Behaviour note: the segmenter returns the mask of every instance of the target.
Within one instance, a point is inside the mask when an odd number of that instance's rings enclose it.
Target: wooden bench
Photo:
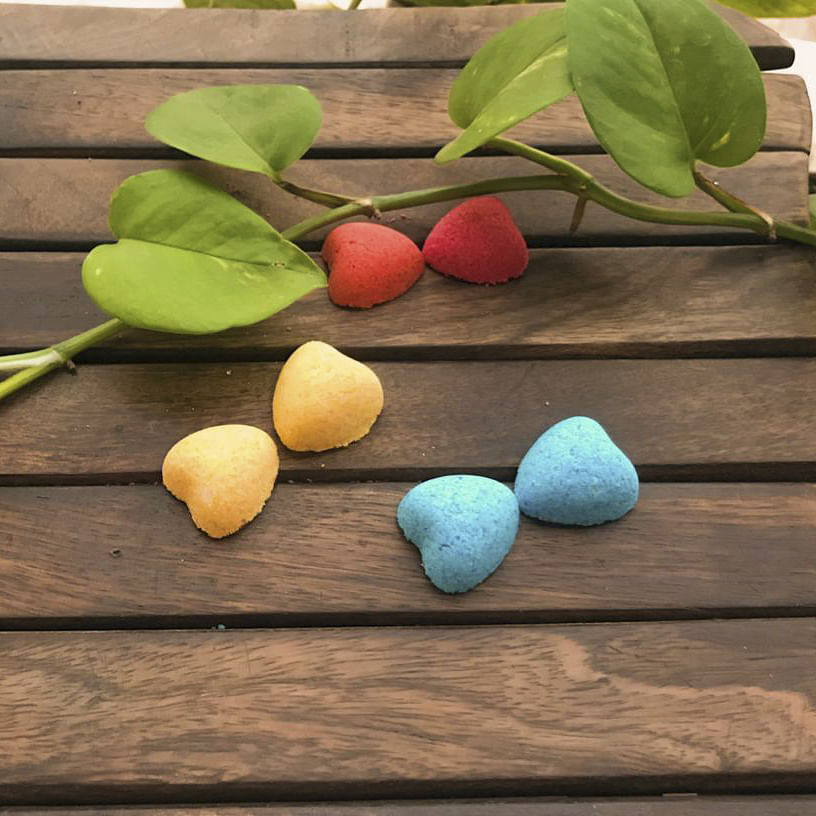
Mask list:
[[[0,800],[6,815],[44,816],[85,804],[84,815],[249,816],[802,816],[816,809],[816,583],[816,274],[811,251],[724,231],[636,224],[591,207],[579,234],[569,236],[570,200],[543,191],[505,196],[533,250],[526,277],[501,289],[466,287],[429,272],[405,298],[363,314],[335,309],[322,290],[259,326],[198,338],[132,332],[84,354],[77,377],[59,372],[0,405]],[[437,168],[428,158],[454,134],[445,114],[446,93],[457,69],[489,35],[538,7],[394,10],[349,13],[0,7],[0,353],[34,349],[94,326],[102,318],[82,291],[78,270],[86,249],[110,237],[105,221],[110,192],[127,176],[150,168],[182,166],[221,184],[284,228],[316,210],[258,178],[192,161],[152,141],[141,125],[146,111],[180,89],[237,82],[295,82],[311,87],[325,107],[325,124],[316,146],[291,173],[293,180],[360,194],[383,193],[512,172],[522,160],[485,155]],[[634,459],[644,483],[638,509],[619,523],[580,532],[523,521],[517,546],[495,576],[468,596],[448,597],[431,588],[393,519],[398,501],[415,480],[467,471],[512,480],[521,453],[552,422],[576,413],[595,416]],[[270,397],[280,363],[300,342],[322,339],[372,364],[384,383],[387,407],[370,438],[345,450],[311,456],[283,453],[280,482],[265,512],[234,539],[212,543],[193,528],[186,510],[157,483],[163,454],[182,435],[211,424],[243,422],[270,429]],[[806,224],[811,111],[800,79],[766,74],[770,120],[764,150],[743,168],[714,173],[738,193],[778,215]],[[579,160],[616,189],[640,195],[599,149],[572,99],[518,128],[518,136]],[[725,11],[767,69],[791,63],[790,47],[761,26]],[[446,206],[389,214],[384,220],[420,240]]]

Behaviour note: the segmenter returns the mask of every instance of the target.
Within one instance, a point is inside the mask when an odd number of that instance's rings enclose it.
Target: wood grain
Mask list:
[[[249,65],[362,64],[463,64],[488,38],[513,22],[536,13],[551,3],[528,8],[523,6],[409,9],[405,8],[367,10],[364,14],[339,15],[332,11],[284,11],[271,15],[264,11],[242,10],[53,8],[45,9],[22,5],[0,5],[0,64],[35,66],[55,64]],[[785,68],[793,63],[793,49],[779,35],[757,22],[722,7],[716,7],[750,45],[762,69]]]
[[[646,484],[637,511],[618,524],[579,533],[524,521],[516,548],[491,581],[463,599],[435,593],[393,521],[396,504],[413,479],[458,470],[510,478],[520,455],[544,428],[567,415],[586,412],[602,421],[648,479],[816,479],[816,359],[526,361],[511,358],[771,354],[814,354],[816,283],[805,251],[757,246],[540,249],[525,280],[498,292],[453,284],[430,273],[399,305],[361,314],[333,309],[321,292],[264,325],[209,338],[181,339],[136,333],[97,352],[97,360],[199,359],[209,363],[83,366],[75,379],[62,372],[1,405],[0,483],[42,486],[0,488],[0,629],[123,627],[125,632],[0,632],[0,805],[82,804],[153,803],[135,816],[243,816],[250,807],[159,808],[160,803],[352,798],[810,790],[816,765],[814,618],[816,491],[814,484]],[[239,81],[303,83],[315,89],[327,112],[314,156],[291,171],[293,181],[362,195],[536,170],[514,159],[480,158],[439,169],[424,159],[450,136],[443,101],[455,71],[489,35],[542,7],[393,10],[354,13],[0,7],[0,121],[0,245],[13,249],[76,249],[109,238],[105,212],[110,191],[129,174],[166,165],[203,173],[284,227],[317,211],[251,176],[178,160],[142,132],[142,115],[162,97],[190,87]],[[386,411],[369,438],[347,450],[308,457],[282,452],[283,477],[266,511],[238,537],[216,546],[195,530],[184,507],[158,485],[50,487],[46,484],[153,481],[167,447],[184,434],[214,422],[245,421],[270,429],[269,402],[278,366],[269,362],[318,335],[376,363],[387,394]],[[785,799],[383,802],[252,807],[267,816],[533,816],[791,816],[816,812],[813,798]],[[30,347],[82,330],[99,319],[78,286],[78,254],[41,252],[0,255],[0,347]],[[808,108],[799,79],[767,76],[770,124],[764,152],[743,169],[712,173],[735,193],[782,217],[807,224]],[[752,242],[745,233],[635,225],[592,208],[580,236],[566,236],[572,201],[565,196],[520,194],[506,198],[532,245]],[[599,152],[572,99],[518,130],[519,137],[567,153]],[[793,50],[772,32],[727,10],[765,68],[790,64]],[[448,205],[388,216],[386,220],[419,241]],[[578,156],[579,162],[625,195],[643,195],[605,156]],[[786,614],[798,619],[589,624],[585,621]],[[133,627],[209,627],[224,621],[228,631],[132,631]],[[362,478],[406,480],[373,484],[289,484]],[[325,626],[339,629],[234,630],[233,626]],[[47,816],[29,809],[2,816]]]
[[[4,724],[0,801],[14,804],[22,795],[44,802],[162,799],[213,795],[267,798],[408,794],[434,796],[460,792],[571,793],[577,788],[613,793],[629,781],[651,791],[697,788],[702,792],[749,785],[755,773],[783,788],[816,770],[814,619],[589,625],[562,627],[406,627],[318,630],[176,632],[0,633],[0,719]]]
[[[40,159],[6,159],[0,159],[0,211],[5,214],[0,226],[0,245],[40,249],[44,243],[87,244],[111,239],[107,224],[108,199],[115,188],[130,175],[161,167],[191,170],[232,193],[282,229],[320,212],[318,206],[283,192],[263,177],[192,161]],[[464,159],[441,168],[428,159],[305,160],[288,173],[292,181],[357,197],[464,183],[501,176],[536,174],[535,165],[514,157]],[[579,234],[570,237],[568,230],[575,199],[564,192],[515,192],[503,196],[524,235],[535,244],[603,242],[717,241],[744,242],[758,239],[754,233],[713,227],[669,226],[636,222],[590,204]],[[801,152],[762,152],[741,167],[709,173],[731,191],[747,201],[758,202],[776,217],[808,224],[808,156]],[[719,205],[699,192],[686,199],[667,199],[647,192],[619,170],[608,156],[571,157],[615,190],[633,198],[679,208],[719,209]],[[419,241],[453,204],[445,203],[385,214],[382,220]],[[310,241],[319,241],[327,230],[310,233]]]
[[[813,613],[816,608],[816,553],[812,544],[816,517],[815,485],[733,484],[645,484],[636,510],[618,523],[587,530],[558,528],[523,519],[514,549],[492,578],[467,596],[447,596],[435,590],[423,575],[416,549],[406,542],[395,523],[396,506],[411,484],[293,485],[282,482],[261,515],[233,539],[215,543],[195,529],[184,506],[158,486],[0,488],[0,542],[0,628],[179,626],[315,624],[588,620]]]
[[[63,808],[58,812],[60,816],[813,816],[816,812],[816,798],[807,796],[760,797],[703,797],[682,794],[660,798],[555,800],[551,798],[487,800],[406,802],[402,801],[356,803],[294,804],[203,807],[174,807],[84,808],[80,811]],[[0,810],[6,816],[54,816],[54,809],[11,808]]]
[[[524,278],[500,289],[463,285],[428,271],[417,285],[398,301],[367,311],[338,310],[322,289],[263,323],[210,336],[184,336],[132,331],[91,351],[92,360],[209,359],[283,360],[299,344],[317,336],[361,359],[461,359],[624,356],[637,357],[816,354],[816,284],[811,250],[777,245],[741,247],[671,247],[534,249]],[[71,253],[0,253],[0,279],[4,295],[0,302],[0,351],[42,347],[95,326],[105,319],[82,290],[79,272],[84,255]]]
[[[207,86],[246,83],[289,83],[307,86],[321,102],[325,117],[314,148],[320,154],[350,151],[375,155],[392,152],[431,155],[459,132],[447,115],[447,96],[457,71],[434,68],[346,69],[291,68],[283,70],[243,69],[153,69],[35,70],[5,71],[0,89],[0,118],[5,123],[0,135],[0,154],[106,155],[126,153],[136,157],[172,155],[173,151],[154,140],[144,128],[144,118],[152,108],[175,93]],[[768,75],[764,76],[768,103],[768,124],[764,149],[811,151],[811,110],[803,79],[794,76]],[[558,152],[602,152],[574,95],[519,126],[509,134],[520,140]]]
[[[311,456],[280,451],[283,478],[412,480],[436,473],[474,471],[509,479],[528,446],[553,422],[575,414],[596,417],[640,468],[645,479],[816,479],[816,400],[816,359],[790,359],[374,363],[386,395],[385,410],[368,438],[345,449]],[[76,378],[61,372],[14,395],[1,408],[4,426],[14,430],[0,439],[0,477],[5,483],[156,480],[164,453],[182,436],[208,425],[236,422],[271,428],[270,405],[278,364],[227,364],[85,366]]]

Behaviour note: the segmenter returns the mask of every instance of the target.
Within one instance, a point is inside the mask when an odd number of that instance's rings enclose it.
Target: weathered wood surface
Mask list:
[[[368,10],[358,14],[338,14],[333,11],[281,11],[271,15],[266,11],[246,10],[235,14],[232,10],[62,8],[45,10],[27,5],[0,5],[0,65],[93,64],[211,65],[408,64],[463,64],[488,38],[516,20],[533,15],[554,3],[529,6]],[[772,30],[727,8],[717,9],[750,45],[762,69],[788,67],[793,61],[793,48]]]
[[[400,302],[364,313],[335,309],[320,291],[265,324],[201,339],[134,333],[97,349],[75,379],[63,371],[4,402],[0,414],[0,630],[0,650],[0,804],[73,804],[146,803],[134,816],[533,816],[803,816],[816,812],[813,798],[468,802],[459,801],[278,805],[273,800],[304,799],[811,790],[816,764],[814,640],[816,633],[816,401],[816,282],[809,253],[742,233],[633,224],[592,207],[578,237],[567,237],[572,198],[542,193],[506,197],[531,245],[576,245],[535,250],[527,277],[500,290],[460,285],[430,273]],[[290,171],[292,180],[362,196],[540,169],[516,159],[479,157],[439,169],[425,158],[452,135],[443,104],[456,70],[491,34],[542,7],[393,10],[357,13],[0,7],[0,216],[0,248],[29,251],[0,254],[0,349],[32,348],[81,331],[101,318],[79,286],[79,250],[109,237],[108,196],[127,175],[162,166],[200,172],[285,227],[317,211],[255,177],[176,158],[142,131],[143,113],[170,93],[215,82],[299,82],[314,89],[327,113],[313,156]],[[644,484],[638,508],[619,523],[581,532],[523,521],[517,545],[495,576],[469,596],[449,597],[433,590],[394,521],[396,504],[415,479],[446,472],[480,472],[510,480],[522,452],[550,423],[574,413],[596,416],[635,461],[644,479],[731,480],[722,484]],[[369,437],[345,450],[302,457],[282,450],[282,478],[265,512],[237,537],[216,545],[198,532],[181,504],[154,482],[169,445],[208,423],[247,422],[271,430],[270,397],[280,361],[296,344],[322,338],[373,363],[385,386],[386,410]],[[770,126],[763,152],[742,170],[710,172],[726,186],[777,216],[806,224],[810,115],[799,79],[768,76]],[[571,155],[599,151],[572,99],[519,129],[518,136]],[[779,67],[793,58],[788,44],[752,21],[728,11],[764,67]],[[644,195],[605,156],[577,155],[577,161],[627,196]],[[419,241],[449,204],[385,217]],[[162,802],[270,802],[264,807],[160,808]],[[597,359],[619,357],[782,355],[811,359]],[[1,816],[42,816],[77,812],[26,809]],[[729,243],[733,246],[653,246],[659,243]],[[777,620],[684,621],[719,616]],[[717,209],[699,195],[691,205]],[[200,631],[224,621],[228,631]]]
[[[615,798],[570,800],[549,798],[525,799],[438,801],[304,804],[296,803],[276,805],[169,807],[90,808],[53,810],[49,809],[15,808],[0,809],[2,816],[96,816],[813,816],[816,812],[816,797],[791,795],[779,797],[700,797],[692,795],[679,794],[658,798],[619,799]]]
[[[112,239],[106,223],[110,193],[128,176],[156,168],[173,168],[193,171],[232,193],[282,229],[322,211],[319,206],[284,193],[264,177],[190,160],[178,161],[47,159],[5,159],[0,159],[0,213],[0,248],[41,248],[42,244],[89,243]],[[516,157],[468,158],[440,168],[427,159],[306,160],[298,163],[288,175],[294,182],[360,197],[471,182],[500,176],[536,174],[541,168]],[[742,243],[759,237],[747,231],[713,227],[670,226],[637,222],[590,204],[579,234],[570,237],[568,230],[575,198],[563,192],[537,191],[503,195],[524,235],[533,243],[577,243],[687,241],[715,240]],[[740,168],[710,171],[710,175],[746,201],[762,201],[763,208],[777,217],[807,224],[808,156],[798,152],[762,152]],[[621,172],[607,155],[571,157],[619,193],[636,199],[673,207],[718,211],[719,205],[699,191],[686,199],[668,199],[646,192]],[[383,215],[382,223],[394,226],[419,241],[453,203],[441,203]],[[328,229],[309,234],[308,241],[319,241]]]
[[[345,449],[310,456],[281,450],[283,478],[374,479],[413,479],[441,472],[475,471],[511,479],[520,458],[537,436],[558,419],[583,414],[598,419],[648,478],[805,479],[816,477],[816,400],[816,359],[788,359],[374,363],[387,397],[384,411],[369,437]],[[237,422],[271,428],[271,395],[280,365],[256,363],[83,366],[78,376],[56,375],[13,396],[3,407],[4,426],[15,430],[0,439],[0,478],[6,482],[121,481],[156,479],[165,451],[182,436],[207,425]]]
[[[411,291],[396,302],[363,312],[334,307],[322,289],[261,324],[210,336],[195,337],[132,331],[91,351],[91,359],[284,359],[296,346],[317,337],[363,359],[511,358],[643,356],[648,357],[816,354],[816,281],[811,250],[786,245],[735,247],[671,247],[534,249],[526,276],[499,290],[454,282],[429,270]],[[95,326],[105,318],[85,294],[80,281],[81,253],[0,253],[0,274],[4,295],[0,302],[0,351],[42,347]]]
[[[0,797],[6,804],[37,796],[41,801],[146,800],[156,796],[201,798],[213,794],[263,798],[312,797],[321,789],[352,796],[410,793],[426,796],[449,792],[573,792],[578,786],[615,791],[611,778],[641,778],[644,788],[697,784],[701,791],[745,787],[758,772],[783,786],[816,771],[816,658],[813,650],[816,620],[778,620],[601,625],[574,627],[411,627],[311,630],[101,632],[75,633],[33,632],[0,634],[0,720],[4,725]]]
[[[194,529],[185,506],[159,486],[0,488],[0,517],[3,521],[0,561],[0,627],[98,626],[179,625],[303,624],[586,620],[609,619],[812,613],[816,608],[816,551],[812,542],[816,521],[815,485],[731,484],[646,484],[636,510],[619,523],[586,530],[558,528],[523,519],[514,549],[491,579],[468,596],[449,596],[435,590],[423,575],[417,550],[404,539],[395,523],[396,507],[410,484],[291,485],[281,482],[263,513],[235,538],[215,543]]]
[[[176,93],[206,86],[245,83],[289,83],[307,86],[321,102],[324,112],[323,125],[315,143],[316,152],[356,151],[374,155],[392,152],[431,154],[459,133],[447,115],[447,96],[457,70],[423,69],[324,69],[294,68],[279,70],[245,69],[123,69],[5,71],[0,89],[0,153],[107,155],[118,152],[136,155],[170,155],[172,151],[156,142],[144,128],[145,115],[156,105]],[[765,75],[768,123],[764,149],[810,151],[811,111],[803,79],[793,76]],[[508,134],[527,143],[562,152],[602,151],[587,123],[577,98],[573,96],[520,125]]]

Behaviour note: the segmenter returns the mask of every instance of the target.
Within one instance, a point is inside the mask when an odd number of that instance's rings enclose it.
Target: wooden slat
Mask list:
[[[549,527],[523,518],[518,541],[498,572],[475,592],[457,597],[436,592],[423,575],[416,550],[404,540],[394,521],[397,504],[411,484],[341,485],[291,485],[280,483],[262,514],[234,539],[213,543],[194,528],[185,507],[158,486],[114,487],[0,488],[0,511],[4,536],[0,562],[0,627],[132,626],[134,621],[169,626],[256,623],[421,622],[589,620],[732,615],[801,614],[816,609],[816,554],[812,542],[816,518],[816,485],[645,484],[636,510],[619,523],[586,530]]]
[[[585,414],[599,419],[648,478],[797,479],[816,477],[816,400],[816,359],[800,359],[442,363],[373,363],[384,385],[386,408],[369,438],[344,450],[308,456],[282,452],[283,478],[379,478],[412,479],[432,473],[471,470],[511,478],[521,455],[545,428],[568,415]],[[0,439],[0,476],[5,482],[156,479],[164,453],[181,436],[208,425],[239,421],[269,429],[271,395],[279,365],[239,364],[84,366],[77,377],[60,373],[14,396],[2,406],[4,427],[14,430]]]
[[[816,280],[811,249],[779,245],[743,247],[666,247],[554,249],[532,250],[530,266],[524,278],[500,289],[461,285],[429,271],[407,295],[392,304],[361,312],[337,309],[321,289],[262,324],[209,336],[187,336],[131,331],[93,351],[92,360],[143,359],[283,359],[298,345],[316,336],[363,359],[504,358],[628,356],[636,357],[816,354]],[[90,328],[104,320],[82,289],[79,272],[84,255],[71,253],[0,253],[0,349],[19,350],[42,347]]]
[[[766,63],[787,63],[778,67],[789,67],[793,61],[793,55],[788,56],[784,50],[785,46],[790,47],[789,43],[774,30],[756,20],[746,16],[732,8],[723,6],[709,0],[710,4],[742,37],[745,41],[749,43],[761,68],[767,70]]]
[[[309,88],[323,104],[324,122],[314,147],[319,151],[355,150],[376,154],[389,151],[432,153],[459,133],[447,115],[447,96],[457,71],[434,69],[308,69],[265,70],[245,69],[37,70],[4,72],[0,93],[0,118],[5,123],[0,135],[0,152],[28,153],[104,153],[117,152],[170,154],[144,130],[144,117],[156,105],[175,93],[206,86],[245,83],[295,83]],[[769,125],[764,142],[765,149],[810,151],[811,111],[804,82],[799,76],[765,75]],[[583,115],[578,99],[573,96],[518,127],[510,134],[523,141],[562,152],[602,152]]]
[[[207,65],[212,64],[249,65],[314,64],[463,63],[491,36],[518,19],[535,14],[549,4],[531,7],[473,8],[377,9],[351,15],[317,11],[284,11],[271,15],[263,11],[239,10],[54,8],[44,9],[23,5],[0,5],[0,65],[99,64]],[[777,34],[753,20],[720,7],[720,12],[751,46],[759,64],[763,69],[788,67],[793,61],[793,49]]]
[[[437,797],[446,793],[617,792],[625,783],[645,791],[741,789],[760,773],[768,786],[788,787],[816,772],[815,658],[816,620],[660,623],[556,627],[478,627],[192,632],[0,633],[0,720],[4,725],[0,801],[150,801],[208,796],[269,798],[407,794]]]
[[[808,796],[708,797],[681,794],[660,798],[555,800],[551,798],[530,799],[427,801],[418,802],[402,801],[320,804],[306,803],[298,804],[203,807],[150,807],[58,809],[9,808],[0,810],[2,816],[813,816],[816,812],[816,798]]]
[[[0,159],[0,211],[5,215],[0,225],[0,245],[23,242],[38,249],[43,242],[88,243],[112,239],[107,226],[108,197],[127,176],[160,167],[192,170],[236,195],[282,229],[321,211],[318,206],[283,192],[263,177],[192,161],[90,160],[66,159]],[[468,158],[440,168],[429,159],[306,160],[289,172],[290,180],[359,197],[476,181],[499,176],[536,174],[536,166],[516,157]],[[712,227],[669,226],[637,222],[591,205],[577,237],[567,234],[575,198],[565,193],[538,191],[509,193],[504,197],[523,233],[533,242],[630,242],[726,240],[736,242],[752,241],[753,232]],[[776,217],[808,224],[808,156],[801,152],[764,152],[739,168],[711,171],[711,175],[748,202],[761,202],[764,209]],[[679,208],[722,209],[699,191],[687,199],[667,199],[647,192],[619,170],[608,156],[571,157],[615,190],[633,198]],[[385,214],[382,222],[396,227],[418,241],[453,204],[445,203]],[[308,239],[319,240],[328,230],[313,232]]]

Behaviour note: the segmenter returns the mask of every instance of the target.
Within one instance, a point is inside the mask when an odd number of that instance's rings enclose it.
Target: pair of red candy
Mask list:
[[[323,244],[322,255],[329,267],[329,296],[336,305],[358,308],[368,308],[400,296],[418,280],[427,264],[443,275],[478,284],[498,284],[521,276],[529,259],[525,241],[504,204],[494,197],[480,197],[463,203],[446,214],[433,228],[420,251],[414,242],[400,232],[378,224],[360,222],[345,224],[333,230]]]

